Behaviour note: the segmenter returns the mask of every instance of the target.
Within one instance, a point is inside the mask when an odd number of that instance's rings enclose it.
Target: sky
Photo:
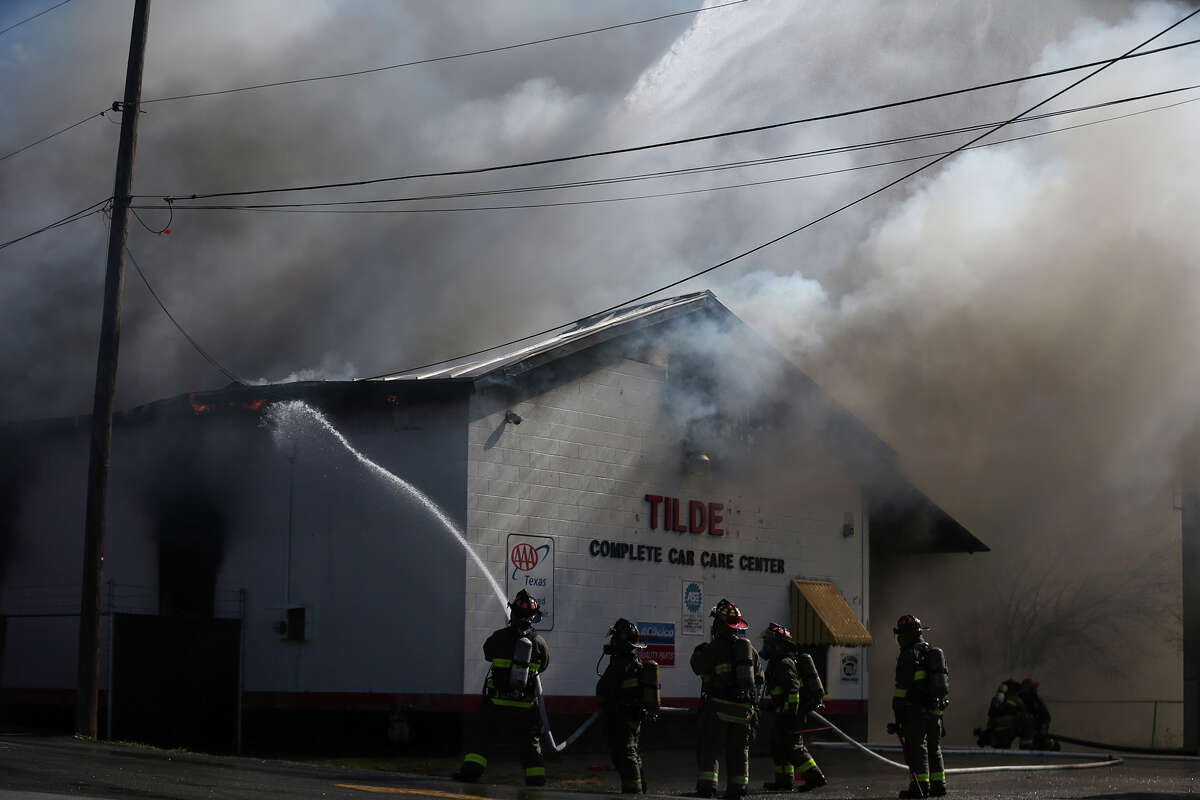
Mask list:
[[[1177,445],[1192,428],[1200,377],[1199,102],[957,155],[825,221],[671,291],[710,290],[895,447],[909,476],[997,552],[987,568],[1016,567],[1035,543],[1039,571],[1090,558],[1100,565],[1170,550]],[[550,43],[347,78],[143,105],[133,187],[142,204],[162,206],[161,197],[335,182],[479,167],[641,145],[869,106],[1118,56],[1194,10],[1195,3],[1089,0],[919,3],[755,1]],[[245,381],[369,377],[457,355],[582,317],[753,249],[887,184],[925,162],[867,166],[965,145],[977,132],[714,172],[568,189],[343,208],[461,210],[362,214],[297,213],[144,209],[130,224],[129,248],[172,315],[224,368]],[[154,0],[151,12],[143,100],[341,72],[507,45],[698,8],[694,2],[371,2]],[[0,251],[0,420],[82,414],[91,406],[108,222],[97,214]],[[352,189],[231,198],[231,202],[314,202],[482,191],[624,176],[835,148],[1010,119],[1087,74],[1076,72],[872,113],[630,154],[467,176],[400,181]],[[133,2],[76,0],[0,37],[0,154],[104,109],[121,95]],[[111,195],[119,116],[110,113],[0,163],[0,240],[16,237]],[[132,269],[126,273],[117,408],[229,382],[182,338]],[[1055,111],[1197,84],[1200,46],[1118,63],[1036,111]],[[1200,98],[1198,90],[1010,126],[981,144]],[[657,198],[595,201],[833,172],[837,174]],[[1150,46],[1200,38],[1199,16]],[[5,4],[0,28],[45,6]],[[566,202],[583,204],[469,211],[471,207]]]

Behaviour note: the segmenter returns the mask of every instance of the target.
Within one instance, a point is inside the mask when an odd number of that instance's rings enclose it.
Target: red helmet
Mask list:
[[[904,615],[899,618],[893,630],[893,634],[914,633],[918,634],[922,631],[929,630],[930,628],[922,625],[921,621],[915,615]]]
[[[710,614],[716,621],[735,630],[744,630],[749,627],[737,606],[723,598],[712,610]]]
[[[521,590],[508,605],[511,610],[510,619],[514,621],[529,619],[535,623],[541,620],[542,614],[539,603],[525,590]]]
[[[1028,678],[1023,679],[1022,684],[1030,687],[1036,690],[1039,686],[1039,683],[1031,678],[1027,677]]]
[[[766,630],[763,635],[763,639],[774,637],[781,639],[787,643],[793,643],[793,638],[789,629],[777,623],[770,622]]]
[[[774,622],[770,622],[761,637],[764,642],[764,646],[774,650],[776,647],[785,652],[791,649],[795,646],[795,641],[789,629]]]

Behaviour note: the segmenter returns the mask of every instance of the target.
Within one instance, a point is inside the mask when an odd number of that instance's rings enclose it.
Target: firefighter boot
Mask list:
[[[774,781],[763,782],[763,788],[769,790],[776,790],[791,791],[794,786],[794,765],[788,764],[775,766],[775,776]]]
[[[459,769],[452,774],[452,779],[463,782],[474,783],[478,783],[487,764],[486,757],[476,753],[467,753]]]
[[[944,781],[936,780],[931,780],[929,790],[930,797],[939,797],[947,795],[947,789]]]
[[[536,787],[545,786],[546,782],[546,774],[544,766],[531,766],[525,768],[525,785],[532,787]]]
[[[826,777],[818,767],[814,766],[800,774],[801,782],[795,789],[799,792],[804,792],[825,786],[828,782]]]
[[[698,798],[716,798],[718,794],[716,781],[703,780],[699,780],[696,786],[696,790],[687,796]]]
[[[929,784],[922,782],[910,781],[908,788],[901,791],[898,795],[901,800],[915,798],[924,798],[929,796]]]

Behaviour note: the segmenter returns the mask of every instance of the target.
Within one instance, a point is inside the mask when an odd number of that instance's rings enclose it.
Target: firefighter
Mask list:
[[[463,762],[452,778],[467,782],[477,782],[487,766],[487,754],[494,741],[518,741],[527,786],[544,786],[546,781],[541,744],[542,729],[537,703],[535,677],[545,672],[549,664],[549,649],[546,642],[532,627],[543,617],[538,602],[523,589],[509,604],[509,625],[491,634],[483,645],[484,658],[491,664],[483,693],[474,739],[474,749],[466,753]]]
[[[1060,750],[1061,746],[1049,733],[1051,717],[1047,707],[1038,695],[1038,682],[1027,676],[1022,682],[1018,691],[1018,695],[1028,713],[1029,720],[1027,728],[1021,732],[1020,746],[1024,749],[1049,750]]]
[[[770,728],[770,751],[775,767],[775,780],[763,784],[766,789],[806,791],[826,785],[826,778],[805,746],[802,734],[797,731],[807,720],[809,711],[823,707],[824,690],[810,656],[800,653],[789,630],[771,621],[761,637],[763,641],[762,657],[768,660],[766,678],[764,706],[773,712]],[[802,779],[799,787],[795,786],[795,777]],[[801,663],[806,667],[802,678]]]
[[[596,693],[606,726],[606,737],[613,764],[620,776],[622,793],[645,793],[646,789],[639,743],[642,723],[657,709],[657,702],[646,703],[643,688],[645,673],[654,671],[653,686],[657,688],[657,665],[653,662],[642,663],[639,651],[647,646],[639,641],[638,628],[627,619],[621,618],[616,621],[606,634],[611,640],[602,651],[611,658],[596,687]]]
[[[723,598],[712,610],[711,642],[698,644],[690,659],[691,669],[703,679],[697,747],[698,773],[695,797],[717,797],[720,759],[724,755],[727,773],[725,798],[739,798],[747,795],[749,787],[749,746],[758,723],[758,699],[764,680],[759,655],[743,632],[749,627],[737,606]]]
[[[922,631],[928,630],[915,615],[903,615],[897,622],[894,630],[900,649],[896,669],[893,705],[896,729],[900,732],[906,761],[910,769],[910,786],[899,794],[900,799],[946,795],[946,775],[940,742],[942,735],[942,715],[949,701],[949,682],[943,652],[924,640]]]
[[[1032,739],[1034,728],[1034,720],[1021,695],[1022,685],[1013,679],[1007,679],[1000,684],[989,705],[987,721],[987,726],[983,729],[975,729],[979,746],[990,746],[1007,750],[1014,738]]]

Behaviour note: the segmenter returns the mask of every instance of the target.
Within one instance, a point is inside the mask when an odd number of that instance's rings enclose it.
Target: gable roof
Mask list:
[[[990,549],[912,484],[898,471],[896,453],[860,420],[829,397],[823,389],[720,302],[711,291],[704,291],[643,303],[583,318],[558,330],[483,353],[427,367],[396,373],[369,380],[430,383],[452,380],[478,382],[493,378],[511,378],[581,351],[688,315],[704,315],[740,326],[777,359],[789,379],[787,385],[798,401],[821,400],[823,428],[862,476],[869,494],[872,529],[882,550],[893,552],[982,552]]]
[[[489,351],[484,354],[457,359],[429,367],[391,374],[374,380],[422,380],[456,378],[478,379],[500,371],[508,375],[516,374],[543,363],[627,334],[645,327],[699,311],[715,311],[737,318],[707,290],[701,292],[650,302],[606,312],[581,319],[558,331]]]

